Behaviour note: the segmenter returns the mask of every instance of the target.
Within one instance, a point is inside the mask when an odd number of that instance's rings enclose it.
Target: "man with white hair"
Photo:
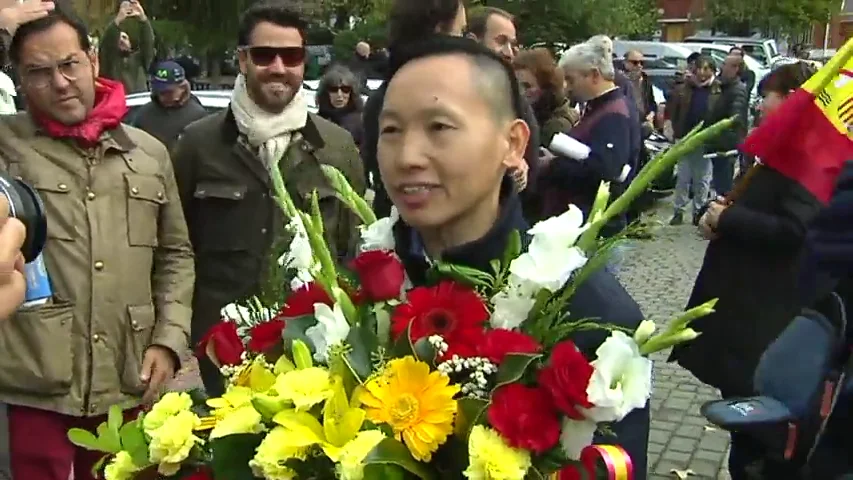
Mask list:
[[[544,194],[546,215],[557,214],[564,210],[567,203],[575,203],[587,214],[593,203],[600,181],[610,182],[615,197],[621,192],[625,167],[632,165],[637,153],[632,142],[636,125],[626,95],[614,83],[615,71],[611,57],[605,49],[589,42],[571,47],[563,56],[560,62],[570,92],[576,100],[585,104],[583,116],[580,123],[570,131],[569,135],[590,147],[591,151],[587,159],[580,160],[563,157],[557,157],[550,162],[548,174],[542,176],[549,184]],[[607,230],[611,233],[619,232],[625,225],[625,217],[614,220]]]

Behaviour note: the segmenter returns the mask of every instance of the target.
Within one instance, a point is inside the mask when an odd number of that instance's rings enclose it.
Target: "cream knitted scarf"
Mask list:
[[[297,92],[293,99],[282,112],[275,114],[269,113],[258,106],[249,96],[243,75],[239,75],[236,80],[231,101],[231,107],[239,132],[245,136],[252,147],[258,148],[258,156],[266,166],[282,157],[290,144],[293,134],[301,129],[306,125],[308,112],[307,104],[301,93]]]

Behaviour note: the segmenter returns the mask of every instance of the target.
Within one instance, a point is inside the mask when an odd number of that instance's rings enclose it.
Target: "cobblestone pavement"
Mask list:
[[[698,412],[704,402],[718,398],[716,390],[703,384],[678,365],[666,362],[667,353],[655,355],[652,414],[649,448],[649,480],[680,479],[729,479],[725,464],[727,458],[728,434],[710,426]],[[682,310],[691,292],[694,280],[702,261],[706,243],[691,225],[675,227],[663,226],[654,229],[654,240],[636,241],[621,267],[620,278],[628,290],[641,306],[646,318],[663,322]],[[669,208],[661,211],[659,221],[668,221]]]
[[[717,398],[716,391],[700,382],[680,366],[666,362],[666,353],[655,356],[652,420],[649,448],[649,480],[730,480],[725,466],[728,446],[728,435],[708,425],[699,413],[700,406],[706,401]],[[705,242],[697,235],[695,227],[687,226],[654,228],[654,239],[636,242],[622,265],[620,277],[626,287],[641,306],[647,318],[664,321],[683,309],[704,255]],[[185,367],[171,386],[175,389],[193,388],[200,385],[195,361],[189,357],[184,363]],[[663,209],[660,220],[669,220],[664,216],[669,209]]]

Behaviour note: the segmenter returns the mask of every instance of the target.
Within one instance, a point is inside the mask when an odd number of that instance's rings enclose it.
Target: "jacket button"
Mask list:
[[[162,199],[164,196],[163,192],[158,192],[157,194],[157,198],[160,199]]]
[[[240,192],[235,192],[234,195],[235,198],[240,198],[242,197],[242,193]]]
[[[94,404],[94,403],[90,405],[89,413],[94,414],[97,410],[97,404]]]
[[[92,336],[92,340],[95,342],[99,342],[100,340],[100,336],[97,334],[93,334]]]
[[[137,329],[139,327],[139,323],[135,320],[134,319],[131,323],[132,327],[135,329]]]
[[[139,189],[135,187],[132,187],[131,189],[131,193],[133,194],[137,194],[139,193]]]
[[[100,261],[96,261],[94,264],[94,268],[99,271],[104,269],[104,262]]]
[[[262,234],[266,234],[268,230],[266,229],[268,228],[262,228],[261,231]]]
[[[66,184],[62,183],[61,183],[57,185],[57,188],[61,191],[63,191],[68,190],[68,186]]]
[[[96,197],[95,193],[90,191],[90,192],[87,193],[87,199],[90,200],[94,200]]]

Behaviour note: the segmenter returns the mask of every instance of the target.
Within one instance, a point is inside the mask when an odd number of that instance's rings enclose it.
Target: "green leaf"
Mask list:
[[[120,437],[118,431],[111,431],[106,421],[97,427],[97,430],[99,441],[103,447],[107,448],[108,453],[117,454],[121,449]]]
[[[371,464],[364,467],[364,478],[369,479],[376,478],[374,479],[391,480],[405,480],[406,476],[406,470],[397,465],[387,464]]]
[[[482,271],[468,267],[446,263],[437,263],[434,268],[442,275],[448,277],[461,283],[475,287],[483,287],[488,289],[492,288],[495,282],[494,276]]]
[[[485,424],[485,412],[489,405],[489,401],[482,399],[465,397],[460,399],[457,403],[458,407],[455,425],[455,435],[465,440],[467,445],[467,439],[473,427],[477,425]]]
[[[521,233],[517,230],[513,230],[510,234],[505,250],[502,257],[502,264],[504,268],[508,268],[511,262],[521,254],[522,245],[521,240]]]
[[[411,341],[411,331],[412,323],[410,322],[405,333],[399,336],[397,340],[393,342],[390,353],[390,358],[401,358],[407,356],[415,356],[415,348]]]
[[[526,371],[534,362],[542,357],[542,355],[536,354],[527,354],[513,353],[506,356],[498,369],[496,376],[496,384],[493,390],[495,390],[501,386],[519,381],[524,375]]]
[[[118,435],[124,421],[122,408],[118,405],[112,405],[109,409],[107,422],[109,431],[117,435]]]
[[[494,259],[490,261],[490,265],[495,275],[498,276],[501,274],[501,261],[497,259]]]
[[[113,456],[111,455],[103,455],[93,466],[91,471],[93,478],[100,478],[105,463]]]
[[[312,352],[314,348],[313,344],[305,333],[307,329],[315,325],[317,321],[313,315],[306,315],[287,319],[285,328],[282,332],[282,336],[284,343],[285,350],[292,355],[292,341],[299,340],[308,345]]]
[[[141,467],[149,464],[149,459],[148,444],[145,439],[141,422],[136,421],[125,424],[120,430],[121,444],[123,450],[128,452],[136,465]]]
[[[371,354],[379,349],[379,340],[374,330],[371,329],[369,325],[363,324],[358,324],[351,328],[346,340],[349,350],[346,355],[347,364],[360,382],[364,382],[372,374],[373,368],[373,364]]]
[[[94,451],[97,451],[107,453],[114,453],[110,449],[103,445],[100,439],[90,431],[77,428],[73,428],[68,431],[67,437],[71,443],[79,447]]]
[[[255,454],[256,449],[264,438],[262,434],[239,434],[217,438],[209,442],[212,455],[211,467],[214,480],[254,479],[252,471],[248,464]]]
[[[416,476],[422,480],[432,480],[437,479],[437,473],[429,464],[420,462],[414,459],[408,449],[400,442],[391,438],[386,438],[379,443],[365,458],[363,463],[366,465],[395,465]]]

